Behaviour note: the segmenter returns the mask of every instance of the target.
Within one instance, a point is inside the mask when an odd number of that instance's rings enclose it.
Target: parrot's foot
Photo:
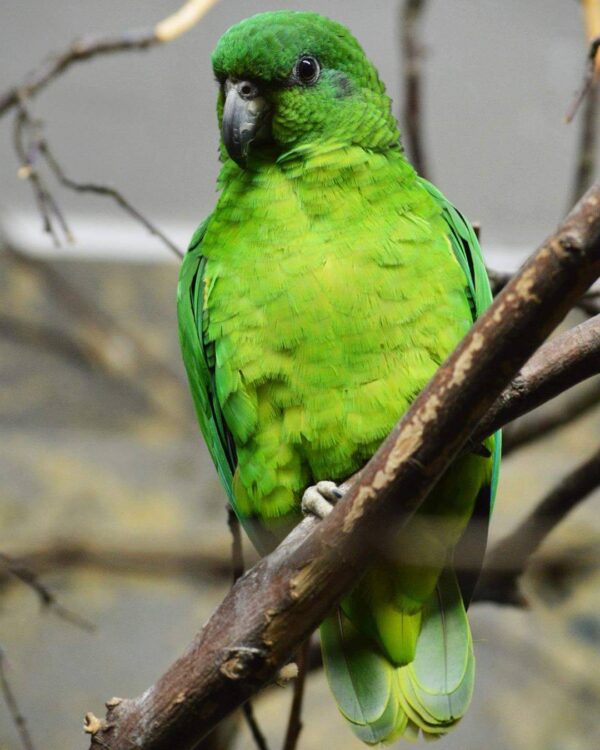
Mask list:
[[[331,511],[336,502],[343,497],[344,491],[332,481],[320,481],[316,485],[308,487],[303,495],[301,506],[302,512],[306,515],[310,514],[322,519],[326,517]]]

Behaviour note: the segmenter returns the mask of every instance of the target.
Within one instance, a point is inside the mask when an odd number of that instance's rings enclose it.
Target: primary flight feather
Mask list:
[[[356,40],[343,26],[314,13],[282,11],[254,16],[229,29],[219,42],[211,60],[219,84],[218,113],[221,137],[220,195],[214,212],[196,231],[181,269],[178,304],[181,345],[200,426],[230,500],[247,533],[262,554],[271,550],[301,518],[302,504],[316,510],[339,494],[335,487],[361,468],[492,298],[478,243],[469,224],[436,188],[418,176],[406,158],[384,86]],[[357,736],[369,744],[391,741],[400,736],[442,735],[464,715],[472,695],[474,675],[473,647],[466,611],[482,557],[497,475],[500,435],[454,462],[410,523],[397,536],[394,555],[374,552],[374,562],[320,630],[327,677],[339,708]]]

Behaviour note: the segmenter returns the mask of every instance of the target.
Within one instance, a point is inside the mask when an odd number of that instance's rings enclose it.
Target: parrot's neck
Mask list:
[[[211,240],[219,237],[209,224],[203,246],[206,258],[246,258],[250,248],[268,247],[267,238],[287,237],[287,244],[291,247],[292,226],[302,239],[298,248],[300,253],[306,237],[337,235],[340,231],[338,215],[341,210],[346,217],[343,228],[379,225],[381,210],[389,211],[390,191],[394,194],[393,213],[407,213],[418,223],[417,208],[421,202],[430,200],[400,148],[377,152],[368,151],[358,146],[330,144],[327,148],[307,149],[288,158],[270,161],[253,158],[246,169],[226,164],[221,175],[221,192],[216,213],[221,227],[227,225],[236,241],[225,243]],[[381,219],[383,225],[379,230],[385,233],[391,225],[389,221]]]
[[[324,143],[305,144],[278,155],[270,152],[251,155],[245,169],[241,168],[230,159],[226,160],[220,173],[218,183],[224,194],[229,191],[250,190],[255,187],[263,187],[266,179],[275,179],[279,177],[297,184],[314,186],[320,183],[323,188],[328,184],[343,185],[346,180],[349,187],[356,188],[360,182],[373,182],[374,176],[366,172],[374,166],[387,172],[396,185],[401,182],[406,186],[415,182],[417,175],[407,159],[399,142],[383,150],[369,150],[357,145],[332,140]]]

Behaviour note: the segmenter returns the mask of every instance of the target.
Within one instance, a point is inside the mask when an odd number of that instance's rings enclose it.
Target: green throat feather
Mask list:
[[[479,247],[470,225],[436,188],[419,178],[404,156],[389,100],[374,68],[346,28],[315,14],[282,11],[255,16],[230,29],[220,41],[212,60],[220,87],[218,114],[223,136],[219,203],[196,233],[182,265],[178,295],[181,345],[200,426],[233,507],[259,551],[268,553],[299,519],[303,490],[322,479],[342,482],[362,467],[489,302],[491,295]],[[473,689],[474,657],[466,610],[475,580],[452,572],[471,518],[488,521],[500,450],[498,435],[485,442],[491,456],[472,454],[459,458],[438,483],[415,518],[399,534],[393,559],[374,550],[374,562],[321,630],[325,668],[338,706],[357,735],[370,745],[416,734],[439,735],[454,725],[465,713]]]

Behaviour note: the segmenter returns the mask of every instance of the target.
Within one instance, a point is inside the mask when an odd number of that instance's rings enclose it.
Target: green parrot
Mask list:
[[[181,346],[201,430],[235,512],[260,554],[270,552],[308,510],[323,516],[343,491],[339,486],[361,468],[492,299],[479,245],[470,225],[436,188],[417,175],[404,154],[390,101],[372,63],[346,28],[316,13],[281,11],[258,14],[232,27],[221,38],[211,59],[219,88],[217,111],[221,133],[220,193],[215,210],[196,230],[180,270],[178,309]],[[372,564],[321,628],[323,659],[329,683],[340,711],[358,737],[371,745],[406,737],[444,735],[465,713],[473,692],[474,662],[472,639],[466,612],[483,554],[498,472],[501,436],[495,435],[474,451],[459,457],[434,488],[416,517],[397,534],[394,552],[375,550]]]

